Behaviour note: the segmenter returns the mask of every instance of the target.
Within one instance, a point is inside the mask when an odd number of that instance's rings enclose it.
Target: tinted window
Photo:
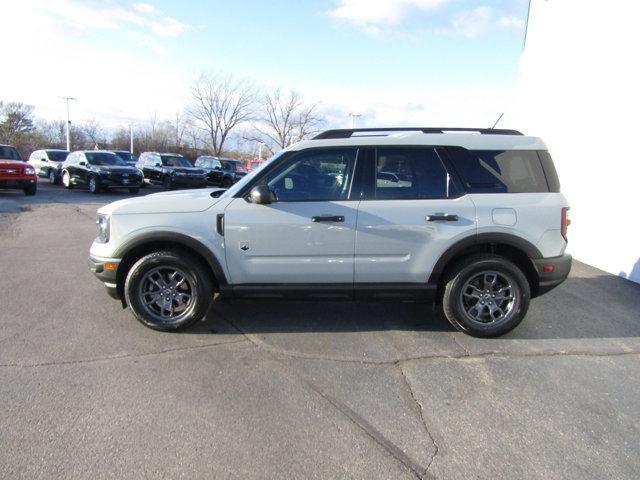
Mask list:
[[[113,153],[126,162],[135,162],[137,161],[137,157],[129,152],[123,151],[114,151]]]
[[[4,146],[0,146],[0,158],[3,159],[18,160],[22,160],[22,158],[19,153],[14,147]]]
[[[126,163],[119,157],[114,154],[105,152],[85,152],[85,155],[88,161],[92,165],[111,165],[126,166]]]
[[[379,148],[377,152],[376,169],[376,199],[414,199],[445,198],[452,193],[447,172],[435,151],[431,148]]]
[[[178,167],[190,167],[193,165],[186,158],[178,156],[161,155],[162,163],[167,166]]]
[[[278,199],[282,201],[325,200],[344,200],[348,197],[352,174],[356,156],[356,149],[329,149],[323,150],[306,151],[296,155],[268,175],[264,180],[276,194]]]
[[[549,191],[554,192],[560,192],[560,184],[559,180],[554,164],[550,155],[548,151],[543,150],[538,152],[547,181],[549,187]]]
[[[47,155],[49,159],[50,160],[58,162],[61,162],[65,160],[69,154],[69,152],[65,151],[46,151]]]
[[[236,171],[241,172],[245,171],[244,166],[241,162],[235,161],[221,161],[222,165],[225,170]]]
[[[466,190],[473,193],[523,193],[548,192],[549,188],[536,151],[522,150],[481,150],[468,151],[461,148],[449,148],[449,153],[456,170],[460,176]]]

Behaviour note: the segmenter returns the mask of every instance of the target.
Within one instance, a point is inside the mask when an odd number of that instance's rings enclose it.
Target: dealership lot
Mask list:
[[[41,183],[36,197],[24,197],[21,192],[0,192],[0,426],[0,478],[169,477],[216,478],[636,478],[640,465],[640,400],[637,393],[640,376],[640,286],[576,262],[570,279],[553,292],[532,301],[530,312],[521,327],[500,339],[480,340],[454,331],[425,305],[406,303],[279,302],[215,301],[205,321],[181,334],[162,334],[145,328],[108,296],[87,268],[87,252],[95,233],[95,210],[102,204],[132,195],[116,193],[93,195],[81,190],[69,191]]]

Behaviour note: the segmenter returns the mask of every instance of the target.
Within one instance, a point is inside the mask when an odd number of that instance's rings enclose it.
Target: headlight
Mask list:
[[[98,231],[96,240],[101,243],[106,243],[109,241],[110,225],[110,217],[107,215],[100,215],[99,213],[96,223],[98,227]]]
[[[36,174],[35,173],[35,169],[31,167],[27,167],[26,169],[25,167],[25,174],[30,175]]]

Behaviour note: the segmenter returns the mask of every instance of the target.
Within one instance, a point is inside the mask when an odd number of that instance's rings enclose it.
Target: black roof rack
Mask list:
[[[450,128],[444,127],[392,127],[390,128],[369,128],[347,129],[335,129],[325,131],[313,137],[314,140],[329,139],[350,138],[354,133],[363,132],[370,132],[372,136],[383,136],[387,134],[386,132],[401,132],[412,131],[421,132],[427,134],[442,134],[448,132],[475,132],[486,135],[524,135],[517,130],[505,129],[475,128],[468,128],[454,127]]]

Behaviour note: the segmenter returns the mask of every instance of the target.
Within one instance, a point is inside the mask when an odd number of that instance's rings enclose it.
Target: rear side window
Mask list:
[[[537,151],[531,150],[469,150],[454,147],[448,149],[451,161],[460,177],[466,190],[471,193],[525,193],[548,192],[549,188]]]
[[[377,152],[375,198],[380,199],[414,199],[447,198],[450,193],[449,177],[439,157],[433,148],[379,148]]]

